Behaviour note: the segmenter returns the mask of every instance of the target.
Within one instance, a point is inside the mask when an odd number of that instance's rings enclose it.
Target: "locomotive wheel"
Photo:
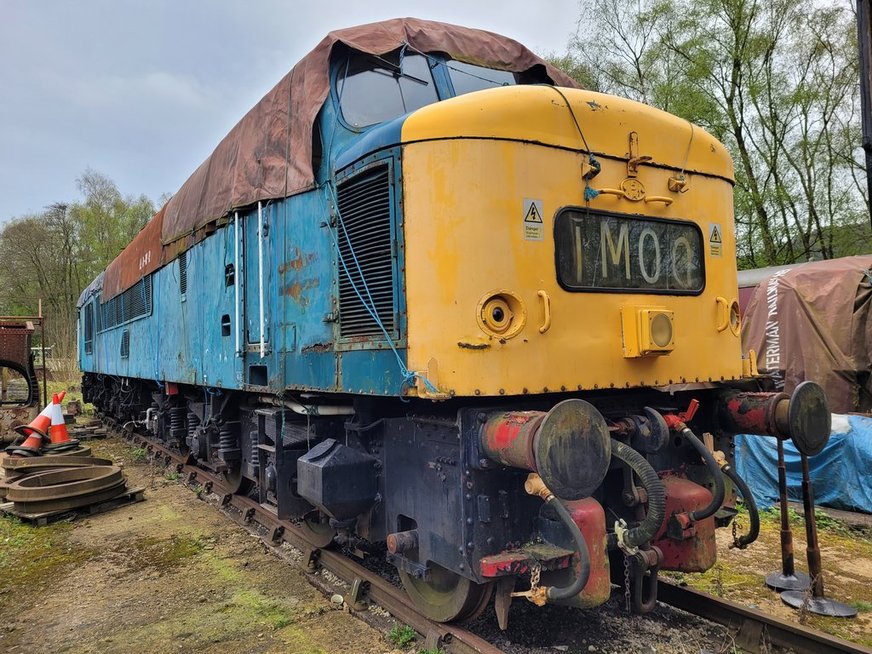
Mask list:
[[[332,544],[337,532],[328,522],[321,522],[319,513],[315,512],[307,515],[301,520],[300,525],[313,545],[320,548],[326,548]]]
[[[243,477],[241,466],[240,466],[234,470],[226,471],[221,473],[223,483],[227,491],[232,494],[236,494],[243,490],[243,486],[247,484],[248,480]]]
[[[431,564],[429,578],[424,580],[415,577],[402,570],[398,570],[404,588],[418,610],[431,619],[438,622],[467,621],[474,619],[486,608],[493,591],[493,583],[478,584],[435,564]]]

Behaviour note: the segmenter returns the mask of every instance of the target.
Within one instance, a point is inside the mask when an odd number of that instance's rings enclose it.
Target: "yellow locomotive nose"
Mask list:
[[[582,90],[516,86],[481,91],[430,105],[410,114],[402,126],[403,214],[409,369],[423,372],[443,396],[497,396],[639,387],[736,379],[743,376],[737,317],[729,306],[736,295],[731,162],[725,148],[713,137],[683,120],[632,101]],[[418,394],[433,395],[432,389],[418,387]]]

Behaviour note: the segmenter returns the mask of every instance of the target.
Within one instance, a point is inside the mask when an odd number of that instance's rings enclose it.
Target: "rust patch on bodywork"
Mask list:
[[[12,428],[29,422],[38,412],[39,393],[31,350],[34,325],[31,320],[13,318],[0,320],[0,440],[14,440],[15,436]]]
[[[316,279],[307,280],[302,282],[297,281],[283,288],[283,293],[303,305],[308,305],[309,301],[304,292],[308,290],[319,286],[319,281],[316,277]]]
[[[317,343],[303,347],[301,351],[304,353],[313,353],[311,352],[319,353],[328,352],[332,351],[333,347],[333,343]]]
[[[299,271],[314,260],[316,255],[314,253],[310,253],[304,256],[298,248],[293,248],[292,256],[290,260],[282,263],[278,266],[278,271],[282,276],[290,271]]]

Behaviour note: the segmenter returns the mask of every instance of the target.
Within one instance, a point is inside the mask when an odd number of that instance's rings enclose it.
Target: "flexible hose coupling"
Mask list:
[[[549,490],[541,478],[537,473],[530,473],[527,478],[524,484],[524,488],[527,493],[533,496],[537,496],[546,501],[553,497],[553,493]]]

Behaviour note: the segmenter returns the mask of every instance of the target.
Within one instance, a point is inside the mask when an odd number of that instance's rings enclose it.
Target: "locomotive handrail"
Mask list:
[[[647,203],[661,202],[668,206],[672,204],[674,199],[667,196],[648,196],[643,199]]]
[[[543,323],[539,328],[539,333],[543,334],[549,330],[551,325],[551,302],[550,297],[547,292],[543,290],[539,290],[537,294],[540,299],[541,297],[543,304],[544,316]]]

